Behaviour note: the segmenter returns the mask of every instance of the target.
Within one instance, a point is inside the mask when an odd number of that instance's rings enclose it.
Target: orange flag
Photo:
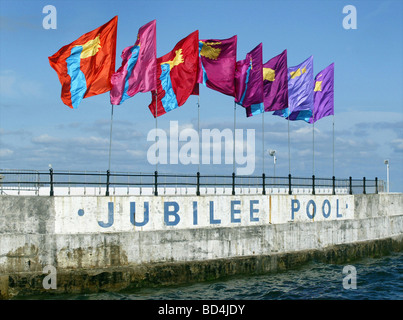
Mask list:
[[[48,59],[51,66],[57,73],[62,87],[61,98],[64,104],[72,108],[77,108],[82,99],[110,91],[112,87],[111,82],[111,77],[115,70],[116,45],[117,25],[118,17],[116,16],[107,23],[98,28],[83,35],[73,42],[63,47]]]

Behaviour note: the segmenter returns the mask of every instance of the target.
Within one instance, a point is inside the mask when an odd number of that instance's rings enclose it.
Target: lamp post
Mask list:
[[[276,172],[275,174],[276,160],[276,150],[269,150],[270,157],[271,156],[273,157],[274,169],[274,183],[275,185],[275,180]]]
[[[385,159],[387,160],[384,160],[384,164],[386,164],[387,172],[387,193],[389,193],[389,159]]]

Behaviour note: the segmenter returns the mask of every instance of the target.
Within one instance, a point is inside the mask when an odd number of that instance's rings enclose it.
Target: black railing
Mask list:
[[[201,195],[201,189],[204,188],[207,194],[207,189],[214,188],[214,194],[220,187],[222,192],[230,189],[232,195],[243,193],[243,188],[255,189],[253,192],[257,194],[266,194],[268,190],[273,193],[286,193],[291,194],[301,192],[312,194],[322,193],[327,194],[338,194],[377,193],[384,190],[384,182],[376,178],[372,180],[364,178],[360,179],[337,179],[333,176],[332,178],[319,178],[314,175],[310,178],[293,177],[290,173],[287,177],[276,177],[263,175],[259,176],[238,176],[234,173],[230,175],[202,175],[199,171],[195,174],[163,174],[156,171],[152,173],[140,173],[105,172],[87,172],[56,171],[51,168],[47,171],[17,170],[0,170],[0,194],[7,194],[7,190],[17,190],[18,194],[22,191],[33,191],[39,195],[41,189],[49,188],[49,195],[54,196],[56,187],[67,187],[69,196],[72,188],[82,188],[85,195],[87,187],[99,188],[99,195],[109,196],[111,188],[127,187],[127,194],[131,193],[129,188],[151,188],[153,195],[158,196],[158,188],[185,188],[187,194]]]

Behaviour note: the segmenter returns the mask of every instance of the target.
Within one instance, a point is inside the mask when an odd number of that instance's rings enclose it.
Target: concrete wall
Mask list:
[[[357,244],[361,251],[337,251],[348,259],[361,255],[363,250],[370,254],[377,250],[401,248],[403,236],[403,194],[376,194],[372,195],[285,195],[157,196],[57,196],[53,197],[23,196],[0,196],[0,296],[7,297],[45,291],[42,284],[44,266],[50,265],[56,268],[58,288],[55,292],[78,292],[119,289],[134,286],[205,280],[229,274],[243,273],[248,271],[263,272],[279,269],[283,264],[292,267],[298,261],[304,262],[322,252],[324,256],[333,248]]]

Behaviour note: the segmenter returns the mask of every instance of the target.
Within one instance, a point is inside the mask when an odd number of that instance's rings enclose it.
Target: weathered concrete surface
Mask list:
[[[34,293],[72,293],[122,289],[134,287],[165,285],[209,280],[235,274],[256,274],[292,268],[313,259],[334,263],[344,263],[361,257],[386,254],[393,251],[400,251],[403,246],[403,194],[381,194],[377,195],[333,196],[248,196],[190,197],[49,197],[0,196],[0,297],[5,298]],[[45,276],[42,269],[48,265],[54,266],[57,271],[57,289],[44,289],[42,282]],[[142,226],[134,226],[134,221],[144,221],[146,202],[148,202],[149,222]],[[212,211],[211,200],[218,211]],[[130,203],[136,202],[137,211]]]

